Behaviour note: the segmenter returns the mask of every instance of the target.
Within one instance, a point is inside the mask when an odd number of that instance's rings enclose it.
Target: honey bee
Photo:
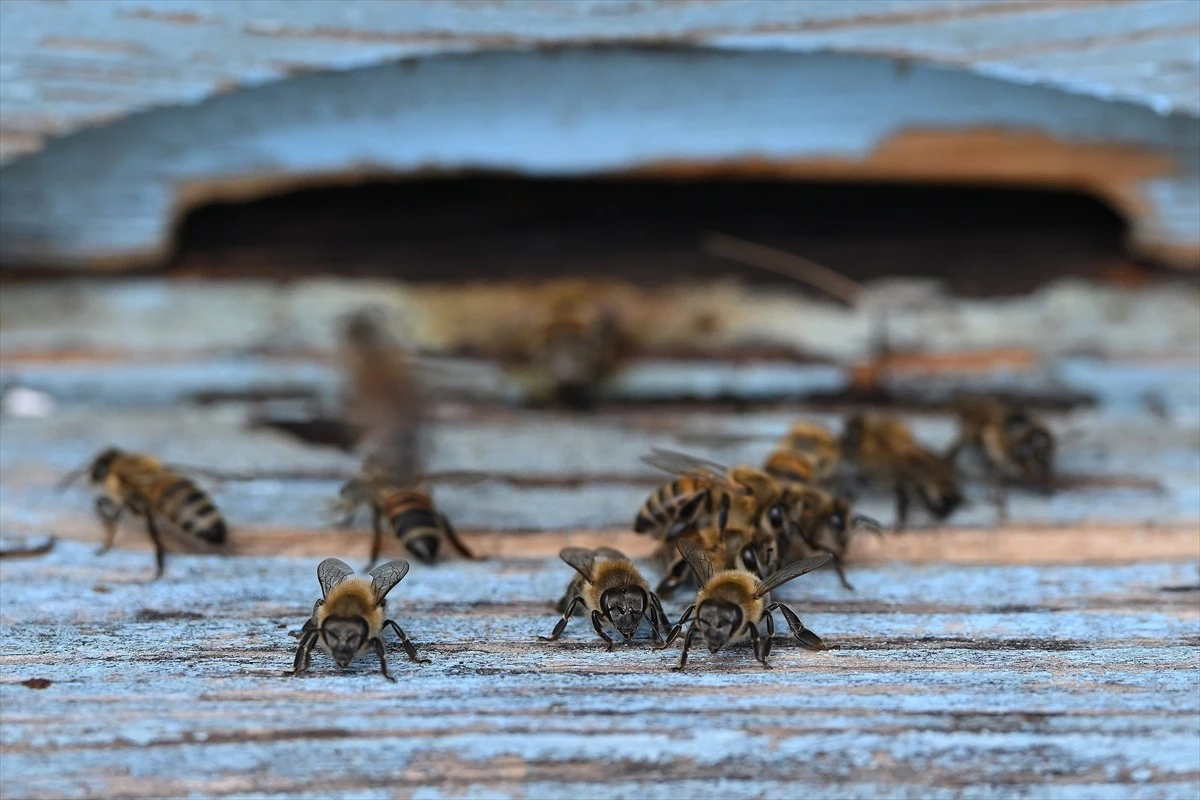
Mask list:
[[[463,557],[474,560],[474,554],[462,541],[447,517],[438,510],[430,494],[419,485],[406,486],[385,473],[375,463],[368,459],[360,476],[342,485],[335,507],[345,513],[341,523],[343,527],[351,524],[359,508],[365,505],[371,509],[373,533],[370,560],[364,569],[369,569],[378,560],[385,532],[391,532],[412,555],[425,564],[434,564],[443,550],[442,543],[447,543]]]
[[[837,436],[823,426],[814,423],[798,422],[792,426],[773,455],[781,458],[780,467],[784,467],[787,463],[782,454],[804,457],[809,466],[810,477],[802,482],[824,482],[830,480],[836,473],[841,460],[841,444]]]
[[[814,481],[817,471],[808,455],[784,447],[769,454],[763,469],[780,482],[781,490],[779,506],[785,513],[784,535],[780,537],[780,561],[785,563],[791,557],[819,552],[830,553],[841,584],[848,589],[854,589],[845,577],[843,563],[851,529],[861,528],[880,533],[881,525],[871,517],[853,513],[849,502],[818,486]]]
[[[401,627],[393,620],[386,618],[386,596],[409,572],[409,563],[402,559],[390,561],[371,571],[368,577],[357,577],[348,565],[336,558],[327,558],[318,565],[317,574],[323,597],[314,603],[312,615],[303,626],[292,672],[293,677],[309,670],[312,649],[318,642],[341,668],[345,668],[369,649],[374,649],[380,661],[381,673],[390,681],[396,681],[389,673],[382,633],[389,626],[393,629],[410,660],[417,663],[427,663],[429,659],[422,659]]]
[[[60,490],[64,490],[85,473],[99,494],[95,501],[95,509],[104,528],[105,538],[96,555],[103,555],[111,549],[120,519],[125,511],[144,519],[147,532],[155,549],[156,579],[164,574],[166,549],[157,520],[165,520],[185,535],[185,541],[198,540],[208,546],[221,546],[227,541],[228,529],[225,521],[208,495],[191,480],[151,456],[125,452],[111,446],[98,454],[90,464],[67,475],[59,484]]]
[[[674,542],[689,528],[715,522],[719,528],[757,525],[760,516],[778,499],[779,487],[776,481],[763,470],[744,465],[727,468],[720,464],[675,451],[656,448],[642,461],[680,477],[663,485],[646,500],[635,518],[634,530],[670,543]]]
[[[606,644],[608,652],[613,649],[613,640],[605,630],[605,624],[611,625],[622,635],[626,643],[630,642],[644,618],[649,617],[653,642],[661,643],[660,631],[668,622],[658,596],[649,590],[649,585],[635,565],[619,551],[605,547],[592,550],[567,547],[560,552],[560,557],[578,573],[571,581],[559,606],[562,616],[549,637],[538,637],[545,641],[555,641],[560,637],[569,621],[579,607],[589,614],[593,627]]]
[[[386,329],[378,314],[371,311],[360,311],[351,315],[342,326],[340,341],[340,362],[345,378],[344,390],[347,422],[358,435],[369,456],[399,484],[408,485],[415,482],[422,469],[424,421],[426,412],[425,394],[405,351]]]
[[[527,354],[536,373],[548,384],[547,388],[552,401],[567,408],[587,408],[595,402],[598,387],[613,371],[619,360],[622,344],[618,318],[614,311],[595,299],[594,288],[583,282],[565,281],[551,286],[548,301],[532,327]]]
[[[674,544],[686,535],[703,547],[722,568],[746,568],[764,577],[775,569],[778,551],[777,541],[786,523],[785,509],[780,505],[780,487],[776,480],[762,470],[744,465],[727,468],[719,464],[674,451],[657,449],[643,461],[680,477],[664,485],[649,497],[637,514],[633,530],[653,536],[662,542],[656,553],[667,565],[667,575],[657,589],[660,594],[669,595],[687,577],[687,569]]]
[[[770,602],[769,592],[826,564],[832,557],[826,554],[791,563],[764,580],[742,570],[716,570],[708,554],[688,540],[682,540],[678,547],[701,587],[695,603],[687,609],[669,633],[663,647],[669,646],[681,633],[684,625],[691,620],[676,672],[686,667],[689,650],[697,634],[702,635],[711,654],[715,654],[725,646],[749,639],[753,646],[756,658],[764,667],[769,668],[768,657],[773,644],[774,628],[773,611],[781,610],[795,639],[803,646],[811,650],[824,650],[826,646],[820,637],[805,627],[795,612],[781,602]]]
[[[1049,429],[1026,409],[990,398],[978,398],[963,404],[960,410],[960,435],[945,456],[949,463],[956,464],[963,450],[973,451],[981,461],[990,486],[990,493],[1002,520],[1007,518],[1005,483],[1010,482],[1039,489],[1047,493],[1053,491],[1056,441]]]
[[[895,492],[897,513],[896,530],[906,527],[910,500],[914,495],[938,520],[947,518],[963,501],[953,469],[943,458],[921,446],[906,425],[895,419],[857,414],[847,420],[840,440],[843,458],[868,480],[890,488]]]

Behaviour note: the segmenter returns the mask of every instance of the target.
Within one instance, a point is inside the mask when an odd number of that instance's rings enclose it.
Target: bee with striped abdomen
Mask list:
[[[776,453],[784,452],[802,457],[809,466],[810,477],[804,481],[823,483],[833,478],[838,469],[841,459],[841,445],[837,436],[822,425],[806,422],[799,422],[792,425],[788,432],[780,442]],[[795,465],[782,457],[776,467],[784,468]]]
[[[941,520],[949,516],[963,501],[953,469],[943,458],[920,445],[907,425],[896,419],[858,414],[847,419],[841,438],[842,457],[867,480],[893,490],[896,498],[896,530],[906,527],[910,500],[915,496],[932,515]]]
[[[960,412],[960,429],[958,438],[947,453],[946,460],[955,465],[963,451],[970,451],[976,454],[983,466],[993,500],[1003,521],[1007,516],[1005,484],[1009,482],[1037,489],[1047,493],[1054,490],[1054,463],[1056,448],[1055,438],[1045,424],[1024,408],[990,398],[976,398],[961,405]]]
[[[702,635],[711,653],[715,654],[728,645],[749,639],[754,647],[755,656],[762,665],[769,668],[768,659],[773,642],[774,628],[773,612],[778,609],[782,612],[794,637],[803,646],[812,650],[826,650],[824,642],[814,633],[805,627],[797,615],[787,606],[779,602],[771,602],[769,593],[780,586],[827,563],[831,557],[825,554],[789,564],[764,580],[742,570],[717,570],[708,554],[685,539],[678,545],[682,555],[694,573],[700,588],[695,603],[687,609],[669,633],[663,647],[669,646],[681,633],[684,625],[691,621],[684,643],[679,664],[675,669],[680,671],[686,666],[689,650],[695,636]]]
[[[319,643],[341,668],[346,668],[359,656],[372,649],[378,654],[382,675],[392,681],[396,680],[389,674],[382,633],[389,626],[393,629],[410,660],[419,663],[427,663],[428,659],[422,659],[401,627],[393,620],[386,618],[386,596],[409,572],[409,563],[401,559],[391,561],[371,571],[367,577],[354,576],[352,569],[337,558],[328,558],[318,565],[317,574],[323,597],[314,603],[312,615],[302,628],[291,675],[300,675],[309,669],[312,649]]]
[[[429,492],[420,486],[406,486],[392,480],[368,462],[362,474],[343,485],[336,505],[345,515],[342,521],[343,526],[351,524],[358,509],[365,504],[372,512],[373,538],[368,569],[378,560],[385,532],[389,532],[397,538],[412,555],[425,564],[435,564],[443,550],[443,544],[447,543],[464,557],[470,559],[476,558],[463,542],[446,516],[438,510]]]
[[[604,628],[605,624],[612,625],[628,644],[643,620],[648,617],[654,643],[661,643],[661,629],[668,623],[661,603],[635,565],[625,556],[615,549],[604,547],[593,550],[568,547],[560,551],[560,557],[578,573],[569,584],[559,607],[563,614],[549,637],[540,637],[543,641],[555,641],[561,636],[569,620],[581,606],[590,617],[593,627],[611,652],[614,642]]]
[[[192,544],[195,539],[207,546],[219,546],[225,544],[228,534],[227,524],[209,496],[192,481],[151,456],[126,452],[110,447],[99,453],[89,465],[66,476],[59,486],[63,490],[84,474],[88,475],[90,484],[98,491],[95,508],[104,528],[105,540],[97,554],[102,555],[111,549],[120,519],[126,510],[145,521],[146,529],[155,549],[156,577],[161,577],[165,568],[165,542],[157,520],[164,520],[184,535],[184,541]]]
[[[763,470],[744,465],[727,468],[720,464],[670,450],[656,448],[643,461],[664,471],[680,476],[662,486],[649,497],[639,510],[634,523],[634,530],[671,544],[689,529],[714,523],[720,531],[729,526],[755,528],[779,497],[779,484]]]

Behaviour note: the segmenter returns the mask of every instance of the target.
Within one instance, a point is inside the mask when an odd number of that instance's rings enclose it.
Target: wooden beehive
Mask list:
[[[1146,256],[1183,269],[1200,264],[1198,6],[1192,2],[474,3],[77,2],[0,2],[0,261],[7,270],[0,307],[0,533],[6,541],[58,537],[49,554],[0,562],[0,793],[5,797],[1101,796],[1188,797],[1200,790],[1200,606],[1200,302],[1191,273],[1147,267]],[[558,644],[543,643],[570,570],[554,556],[563,545],[615,545],[642,559],[652,543],[628,530],[636,507],[662,478],[638,459],[654,445],[754,463],[798,416],[832,425],[863,399],[853,366],[870,358],[881,303],[895,349],[883,388],[926,443],[943,448],[954,434],[948,399],[961,390],[1010,392],[1033,401],[1063,438],[1064,488],[1052,497],[1013,493],[1010,524],[1000,527],[980,485],[949,524],[854,541],[850,593],[821,571],[780,593],[834,649],[809,654],[781,638],[767,672],[741,651],[694,655],[689,673],[671,673],[678,654],[641,644],[607,654],[581,617]],[[389,606],[431,664],[410,666],[397,648],[388,685],[367,657],[342,674],[322,655],[309,678],[284,678],[323,556],[365,560],[367,530],[332,530],[326,505],[359,462],[327,428],[340,389],[332,335],[336,320],[368,304],[385,309],[446,391],[431,422],[431,472],[487,471],[485,483],[437,482],[437,499],[484,561],[414,567]],[[84,493],[57,494],[54,482],[111,442],[227,475],[204,482],[233,525],[233,556],[172,555],[165,579],[147,584],[152,560],[139,526],[127,524],[111,554],[92,555],[101,534]],[[507,354],[549,276],[582,274],[637,335],[637,347],[588,414],[529,409]],[[704,252],[704,233],[750,233],[832,264],[867,285],[865,304],[853,309]],[[864,497],[863,511],[890,520],[890,497]],[[965,186],[1078,193],[972,193]]]

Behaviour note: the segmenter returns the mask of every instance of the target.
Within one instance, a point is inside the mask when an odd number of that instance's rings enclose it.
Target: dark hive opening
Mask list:
[[[378,182],[304,189],[251,202],[214,204],[197,209],[180,223],[171,273],[217,276],[296,277],[324,272],[352,276],[391,276],[413,281],[448,281],[533,279],[570,275],[622,278],[652,284],[739,275],[749,281],[768,283],[786,280],[700,251],[704,234],[719,231],[808,257],[859,281],[885,276],[912,275],[939,278],[960,296],[1018,295],[1062,276],[1127,277],[1150,270],[1134,265],[1123,247],[1125,224],[1106,204],[1079,193],[943,185],[810,183],[758,180],[655,181],[622,179],[535,180],[477,176],[461,178]]]

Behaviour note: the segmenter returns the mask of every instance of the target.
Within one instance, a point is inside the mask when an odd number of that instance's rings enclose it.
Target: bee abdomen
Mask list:
[[[169,520],[185,532],[213,544],[223,544],[227,537],[227,527],[220,513],[207,495],[188,479],[180,478],[166,487],[160,495],[158,509]]]
[[[396,535],[402,537],[411,532],[430,530],[437,531],[441,526],[440,521],[433,511],[427,508],[410,508],[393,513],[389,520]]]

